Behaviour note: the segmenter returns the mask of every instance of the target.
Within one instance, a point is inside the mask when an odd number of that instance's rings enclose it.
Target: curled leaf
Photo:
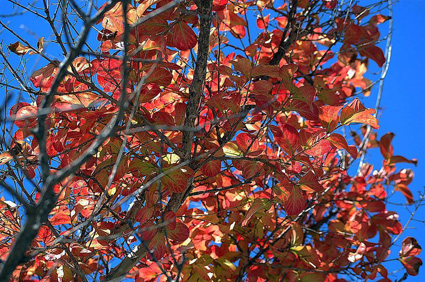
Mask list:
[[[412,237],[408,237],[403,240],[401,249],[399,254],[401,258],[402,257],[416,256],[420,254],[421,252],[421,247],[418,243],[416,239]]]
[[[18,55],[25,55],[29,50],[30,52],[31,48],[27,46],[22,45],[19,41],[18,41],[14,43],[9,45],[8,48],[10,51]]]
[[[44,47],[44,37],[42,37],[38,40],[37,45],[37,51],[33,51],[33,50],[30,51],[30,55],[37,54],[41,53],[43,51]]]

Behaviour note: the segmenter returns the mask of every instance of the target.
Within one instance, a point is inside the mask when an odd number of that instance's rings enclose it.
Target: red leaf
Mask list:
[[[135,220],[139,221],[142,225],[146,223],[152,216],[153,215],[155,210],[154,207],[150,207],[146,206],[138,210],[135,217]]]
[[[166,254],[168,250],[166,244],[166,240],[165,236],[162,232],[158,232],[151,240],[149,243],[149,249],[152,253],[153,250],[153,256],[154,254],[155,258],[159,260],[161,258]]]
[[[145,103],[150,101],[161,93],[161,89],[158,85],[154,83],[149,83],[151,84],[145,84],[142,86],[139,98],[139,100],[141,103]]]
[[[243,151],[245,153],[254,152],[258,152],[256,151],[260,150],[259,143],[258,139],[254,136],[244,132],[239,134],[238,134],[236,138],[236,142],[241,151]]]
[[[171,211],[169,211],[164,214],[164,221],[166,225],[167,230],[175,230],[176,228],[176,224],[177,224],[176,220],[176,216],[175,212]],[[162,223],[162,219],[160,222]]]
[[[299,88],[293,87],[295,88],[291,89],[291,92],[294,92],[292,98],[295,99],[303,101],[309,105],[311,107],[312,104],[316,95],[316,89],[312,86],[308,86],[304,85]]]
[[[318,157],[322,157],[329,153],[330,150],[332,149],[331,144],[328,140],[324,139],[322,139],[310,149],[306,150],[305,153],[311,156]]]
[[[225,9],[226,6],[228,2],[228,0],[213,0],[213,11],[220,11],[224,9]]]
[[[414,203],[412,191],[411,193],[410,189],[406,186],[408,185],[402,184],[401,183],[396,185],[394,190],[399,191],[405,196],[408,203],[408,204],[412,204]]]
[[[174,243],[181,243],[185,241],[189,236],[190,232],[188,227],[183,223],[181,222],[177,222],[174,230],[168,230],[167,228],[167,235],[168,235],[170,239],[174,241]]]
[[[156,233],[157,235],[158,227],[151,221],[147,223],[145,222],[141,222],[141,226],[139,229],[140,236],[141,236],[143,240],[148,241],[155,237]]]
[[[372,46],[364,48],[362,47],[360,50],[360,54],[371,59],[377,63],[379,67],[382,67],[384,65],[386,58],[385,60],[385,56],[383,52],[379,47],[375,46]]]
[[[357,150],[355,146],[349,146],[346,141],[346,140],[342,135],[335,133],[333,134],[331,134],[327,139],[338,149],[345,149],[355,160],[357,157]]]
[[[299,184],[302,189],[307,192],[320,192],[324,190],[323,186],[319,183],[315,175],[310,171],[300,179],[299,180]]]
[[[326,8],[330,9],[334,9],[338,3],[338,1],[336,0],[323,0],[324,3]]]
[[[178,49],[183,51],[188,50],[189,50],[195,47],[197,43],[197,37],[193,30],[189,26],[186,22],[182,21],[180,21],[172,27],[167,36],[167,44],[172,47],[176,47]]]
[[[261,175],[263,171],[261,163],[256,161],[244,160],[233,160],[232,162],[236,168],[242,171],[242,176],[247,179],[253,177],[257,175]]]
[[[287,154],[292,155],[296,152],[299,146],[299,134],[297,130],[289,124],[285,124],[280,127],[282,133],[281,137],[276,137],[277,142],[279,145]]]
[[[286,109],[286,110],[290,110],[298,112],[301,116],[308,120],[317,120],[318,118],[318,111],[317,106],[313,103],[310,107],[306,102],[294,99],[290,101],[290,103]]]
[[[157,84],[159,86],[167,86],[170,84],[173,77],[170,71],[166,70],[165,68],[159,67],[154,67],[156,68],[152,71],[151,72],[148,68],[145,72],[146,75],[150,74],[149,75],[145,81],[146,84],[153,83]]]
[[[416,256],[420,254],[421,252],[421,247],[418,243],[416,239],[412,237],[408,237],[403,240],[401,249],[400,254],[399,252],[400,257],[405,257]]]
[[[33,73],[30,79],[34,86],[34,87],[43,88],[50,87],[51,82],[50,78],[55,75],[57,71],[57,67],[53,63],[49,63],[48,65],[38,70]]]
[[[418,162],[418,160],[416,159],[412,159],[410,160],[402,156],[393,156],[389,158],[388,163],[388,164],[403,163],[410,163],[415,165],[416,166]]]
[[[300,188],[294,185],[292,185],[293,188],[289,190],[285,187],[285,188],[289,194],[284,204],[284,207],[287,214],[291,216],[296,215],[298,215],[305,208],[306,204],[305,198],[304,197]]]
[[[256,24],[257,22],[257,27],[260,29],[266,29],[269,23],[270,19],[270,14],[268,14],[268,15],[264,17],[258,16],[257,19]]]
[[[15,120],[15,125],[19,127],[20,128],[27,128],[36,126],[37,108],[38,107],[32,106],[26,106],[19,108],[16,113]]]
[[[212,177],[216,176],[220,173],[221,169],[221,161],[219,160],[211,160],[213,161],[208,161],[205,165],[201,167],[201,172],[208,177]]]
[[[351,44],[355,44],[360,41],[360,40],[362,36],[362,32],[361,28],[357,25],[353,24],[351,24],[346,30],[344,38],[344,43]]]
[[[256,80],[253,84],[252,82],[252,88],[251,93],[254,94],[267,95],[271,94],[272,88],[273,88],[273,84],[270,82],[266,80],[261,80],[257,81]]]
[[[388,159],[392,157],[393,155],[393,147],[391,144],[393,137],[394,139],[395,134],[390,132],[381,137],[380,142],[379,140],[379,145],[382,156],[386,159]]]

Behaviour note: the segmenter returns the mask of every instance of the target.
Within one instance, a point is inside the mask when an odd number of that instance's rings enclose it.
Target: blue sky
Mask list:
[[[425,0],[401,0],[394,5],[394,28],[391,65],[385,81],[383,97],[381,104],[379,137],[388,132],[393,132],[397,135],[393,138],[394,153],[410,159],[415,158],[419,160],[417,168],[409,164],[399,164],[397,168],[412,168],[415,173],[415,179],[409,187],[417,199],[419,191],[424,191],[425,183],[425,152],[424,147],[425,141],[425,94],[423,90],[424,79],[425,53]],[[49,34],[47,26],[34,26],[32,16],[27,14],[19,17],[10,22],[10,27],[26,38],[30,38],[30,43],[35,43],[39,37]],[[415,236],[421,245],[425,248],[425,236],[421,236],[425,231],[425,222],[413,222],[398,243],[406,236]],[[366,157],[367,162],[378,164],[381,160],[379,149],[373,149]],[[8,32],[0,33],[0,39],[7,45],[16,41]],[[404,225],[409,215],[404,207],[391,207],[399,213]],[[363,101],[370,107],[374,107],[375,99],[378,87],[374,87],[371,97]],[[425,220],[425,208],[421,208],[416,216],[417,219]],[[28,73],[34,72],[34,64],[29,64]],[[419,276],[415,277],[409,277],[408,281],[419,281]],[[396,257],[399,250],[398,246],[390,257]],[[398,193],[397,199],[402,202],[404,201],[402,194]],[[400,263],[396,262],[393,269],[401,268]],[[385,25],[380,34],[386,34]],[[6,7],[0,14],[4,14],[8,12]],[[421,276],[424,276],[425,269],[421,269]],[[421,254],[421,258],[425,261],[425,256]],[[378,70],[372,66],[371,71]],[[31,32],[36,33],[32,37]],[[39,64],[36,68],[43,66]]]
[[[425,94],[423,90],[423,85],[425,81],[423,74],[425,63],[424,53],[425,49],[425,0],[401,0],[394,5],[394,30],[392,48],[392,57],[389,71],[385,81],[383,96],[381,104],[379,137],[388,132],[392,132],[396,134],[393,140],[394,154],[418,159],[417,167],[407,164],[398,164],[398,168],[404,167],[413,169],[415,173],[415,178],[409,186],[416,198],[419,192],[424,191],[425,183],[425,152],[424,148],[425,130]],[[425,233],[425,222],[412,222],[411,226],[398,242],[400,244],[403,237],[410,236],[416,237],[421,245],[425,248],[425,236],[421,235]],[[404,225],[409,215],[402,207],[393,207],[399,213]],[[422,268],[419,276],[409,277],[408,281],[420,281],[420,276],[424,277],[425,272]],[[366,160],[371,161],[380,154],[378,149],[367,156]],[[421,208],[416,216],[417,219],[425,220],[424,208]],[[377,89],[376,86],[371,96],[376,97]],[[395,256],[399,248],[393,251],[391,257]],[[398,267],[399,263],[395,262],[394,267]],[[424,254],[419,255],[424,261]]]
[[[417,158],[419,162],[416,168],[412,165],[404,164],[399,164],[398,167],[411,167],[415,172],[415,178],[410,187],[415,196],[418,196],[418,192],[423,191],[425,186],[425,152],[424,148],[425,128],[424,106],[425,100],[422,85],[425,80],[422,76],[425,60],[423,53],[425,49],[425,0],[405,0],[394,4],[394,29],[391,65],[384,86],[384,92],[381,104],[380,123],[379,135],[381,136],[387,132],[393,132],[397,135],[393,138],[394,153],[409,158]],[[418,229],[412,233],[418,235],[425,232],[425,225],[416,224]],[[425,219],[425,215],[419,215],[419,218]]]

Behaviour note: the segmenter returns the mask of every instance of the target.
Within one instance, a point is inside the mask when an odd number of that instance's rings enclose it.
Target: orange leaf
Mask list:
[[[360,112],[366,109],[363,104],[362,104],[358,98],[356,98],[345,107],[343,109],[341,112],[340,117],[341,122],[342,122],[346,120],[356,113],[359,112]]]
[[[278,78],[280,77],[279,66],[273,65],[267,65],[262,64],[255,66],[252,70],[252,74],[251,72],[252,77],[265,76],[276,78]]]
[[[257,27],[260,29],[266,29],[269,23],[270,19],[270,14],[268,14],[268,15],[264,17],[258,16],[257,19],[256,24],[257,22]]]
[[[334,131],[338,124],[339,120],[339,111],[341,110],[342,106],[334,106],[326,105],[319,108],[319,119],[322,125],[326,130],[327,128],[327,132],[331,132]]]
[[[59,212],[57,213],[56,213],[49,219],[50,223],[54,226],[58,225],[69,224],[71,223],[71,218],[69,213],[67,214],[66,214],[63,212]]]
[[[320,100],[329,105],[337,106],[340,102],[340,97],[335,90],[331,89],[323,89],[317,95]]]
[[[9,152],[5,152],[1,154],[0,155],[0,165],[2,165],[8,162],[12,159],[13,159],[13,157]]]
[[[377,25],[385,22],[390,19],[391,19],[391,17],[382,15],[381,14],[377,14],[379,15],[372,16],[369,21],[369,23],[373,25]]]
[[[366,109],[360,101],[357,98],[347,106],[341,111],[340,119],[343,124],[347,125],[353,123],[362,123],[367,124],[371,126],[376,129],[379,129],[378,120],[372,115],[376,111],[373,109]]]

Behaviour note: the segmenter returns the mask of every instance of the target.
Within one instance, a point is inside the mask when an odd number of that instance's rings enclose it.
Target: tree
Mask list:
[[[119,281],[125,277],[141,281],[243,281],[342,281],[356,279],[392,281],[388,266],[390,261],[398,259],[408,275],[417,275],[422,261],[417,257],[422,249],[414,238],[401,236],[404,229],[395,212],[388,208],[394,193],[402,193],[415,212],[422,206],[422,198],[416,201],[408,186],[414,175],[410,169],[397,169],[396,164],[417,162],[394,154],[392,144],[393,132],[378,137],[377,109],[366,108],[362,102],[376,83],[381,85],[378,97],[382,94],[382,83],[390,61],[391,16],[392,2],[384,1],[362,6],[336,0],[247,1],[209,0],[180,1],[160,0],[112,0],[100,6],[92,1],[85,7],[76,0],[60,1],[55,5],[46,1],[28,6],[9,0],[17,10],[12,16],[27,13],[48,24],[50,32],[33,44],[1,21],[4,31],[16,37],[16,42],[1,47],[4,68],[1,83],[5,90],[4,112],[1,186],[5,191],[0,202],[1,281],[38,279],[52,281]],[[375,170],[365,159],[367,150],[377,147],[383,156],[382,168]],[[382,38],[377,26],[385,22],[390,25],[386,56],[378,45]],[[27,78],[24,59],[44,61],[44,66]],[[370,64],[385,68],[375,83],[365,77]],[[60,60],[52,59],[52,53],[64,55]],[[15,103],[10,92],[21,94]],[[392,247],[402,239],[401,250]]]

